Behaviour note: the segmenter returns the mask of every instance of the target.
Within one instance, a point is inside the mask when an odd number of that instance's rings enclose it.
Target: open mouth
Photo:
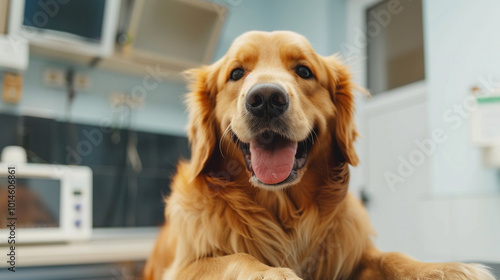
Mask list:
[[[298,177],[298,171],[305,166],[310,151],[314,143],[312,133],[304,140],[300,142],[295,142],[273,131],[267,130],[252,139],[247,143],[241,142],[233,132],[233,141],[238,144],[243,153],[248,170],[252,173],[252,179],[257,180],[261,184],[279,186],[294,182]]]

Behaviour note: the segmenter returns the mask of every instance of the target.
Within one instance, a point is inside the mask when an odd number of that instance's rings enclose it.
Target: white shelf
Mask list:
[[[147,70],[152,68],[154,72],[159,67],[158,75],[165,80],[175,82],[184,82],[184,79],[180,73],[184,70],[200,65],[190,64],[178,65],[158,59],[158,64],[143,61],[117,53],[116,53],[109,57],[101,60],[97,64],[97,68],[117,73],[120,73],[143,77],[151,73]],[[38,46],[30,45],[30,53],[36,55],[58,60],[65,61],[89,66],[93,58],[83,55],[77,55],[69,52],[57,51]]]
[[[154,245],[155,237],[145,237],[141,238],[135,237],[125,237],[127,238],[104,239],[100,239],[77,243],[59,244],[30,245],[16,246],[16,266],[20,267],[37,266],[62,265],[84,264],[97,263],[109,263],[127,261],[144,261],[149,257]],[[6,256],[7,245],[0,247],[1,256],[0,267],[7,267]]]

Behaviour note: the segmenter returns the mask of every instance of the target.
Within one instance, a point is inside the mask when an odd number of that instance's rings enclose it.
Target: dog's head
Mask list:
[[[323,57],[316,54],[306,39],[302,36],[292,32],[279,31],[275,32],[247,32],[236,39],[225,56],[212,65],[188,71],[192,78],[191,91],[187,99],[190,115],[189,136],[192,147],[191,174],[193,178],[202,173],[217,172],[229,156],[246,165],[246,175],[254,186],[274,190],[283,188],[298,183],[308,168],[319,168],[323,165],[358,164],[358,159],[353,146],[357,133],[353,122],[354,100],[349,72],[335,56]],[[236,148],[242,151],[235,153]]]

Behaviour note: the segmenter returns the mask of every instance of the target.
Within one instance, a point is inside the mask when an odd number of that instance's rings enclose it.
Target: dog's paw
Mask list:
[[[248,279],[249,280],[302,280],[302,278],[298,277],[291,269],[287,268],[271,268],[269,269],[264,271],[258,272],[253,273]]]
[[[424,279],[435,280],[478,280],[497,280],[491,273],[488,268],[482,265],[476,264],[448,263],[450,264],[444,264],[438,269],[430,271],[430,273],[424,277],[421,277]]]

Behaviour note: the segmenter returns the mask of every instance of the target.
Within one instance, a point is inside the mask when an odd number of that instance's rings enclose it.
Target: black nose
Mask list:
[[[250,89],[246,97],[246,109],[252,114],[257,117],[264,118],[273,118],[277,117],[282,114],[288,109],[289,103],[289,99],[288,95],[284,89],[280,86],[276,84],[270,83],[262,83],[254,86]]]

